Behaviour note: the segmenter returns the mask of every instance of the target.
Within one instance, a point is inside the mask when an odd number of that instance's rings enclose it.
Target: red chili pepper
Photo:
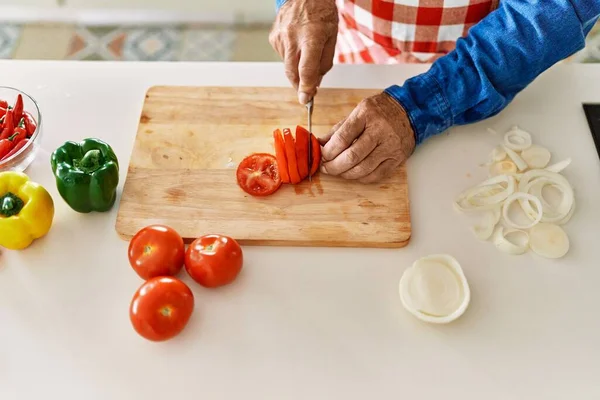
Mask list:
[[[16,144],[23,140],[27,138],[27,133],[24,127],[20,127],[15,128],[14,133],[11,137],[13,142]]]
[[[24,139],[24,140],[19,141],[8,153],[0,158],[0,161],[7,159],[16,153],[26,145],[29,141],[28,139]]]
[[[6,109],[8,108],[8,102],[4,100],[0,100],[0,107]]]
[[[9,109],[6,114],[4,127],[1,134],[0,135],[0,141],[1,139],[5,139],[7,138],[14,133],[14,131],[13,110]]]
[[[23,114],[25,126],[29,137],[31,137],[34,133],[37,127],[37,125],[34,118],[33,117],[29,112],[25,111]]]
[[[14,145],[14,144],[11,140],[7,139],[3,139],[1,140],[0,141],[0,161],[7,154],[10,152]]]
[[[18,94],[15,104],[13,108],[13,122],[16,126],[22,117],[24,104],[23,106],[23,99],[21,94]]]
[[[6,114],[7,110],[8,109],[4,108],[0,107],[0,116],[4,116]]]

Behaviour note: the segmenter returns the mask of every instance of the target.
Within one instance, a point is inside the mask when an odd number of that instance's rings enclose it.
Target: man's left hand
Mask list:
[[[413,153],[415,146],[415,136],[408,117],[403,107],[395,99],[383,92],[362,100],[348,117],[336,124],[328,135],[320,143],[325,146],[322,151],[323,164],[320,171],[329,175],[339,176],[346,179],[357,180],[363,183],[372,183],[377,182],[389,176]]]

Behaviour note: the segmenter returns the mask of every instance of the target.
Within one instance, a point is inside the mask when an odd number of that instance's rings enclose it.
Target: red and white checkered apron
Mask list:
[[[453,50],[457,39],[465,35],[471,27],[497,8],[499,0],[336,0],[340,18],[339,30],[337,41],[335,63],[367,63],[384,64],[407,63],[429,63]]]

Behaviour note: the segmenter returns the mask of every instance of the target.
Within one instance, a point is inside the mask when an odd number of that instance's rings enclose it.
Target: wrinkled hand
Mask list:
[[[389,176],[413,153],[415,146],[415,136],[408,117],[404,109],[397,101],[384,92],[362,100],[348,117],[334,126],[329,135],[321,139],[323,164],[320,170],[324,173],[366,183],[372,183],[377,182]]]
[[[299,103],[305,104],[314,97],[324,75],[332,68],[339,21],[335,0],[288,0],[279,11],[269,37],[269,41],[271,45],[284,61],[286,75],[298,93]]]

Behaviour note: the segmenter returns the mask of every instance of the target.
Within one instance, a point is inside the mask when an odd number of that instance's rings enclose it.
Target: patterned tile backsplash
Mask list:
[[[40,59],[94,60],[125,61],[271,61],[280,59],[268,44],[268,33],[270,26],[208,25],[165,25],[133,27],[117,26],[80,26],[53,24],[40,24],[19,26],[3,24],[0,27],[0,58],[5,59],[36,59],[36,47]],[[246,51],[249,44],[252,48],[252,52]],[[65,31],[68,36],[65,42]]]
[[[268,42],[269,25],[188,25],[124,27],[119,26],[97,27],[54,24],[13,25],[0,23],[0,59],[46,59],[132,61],[278,61],[279,57],[273,50]],[[600,22],[588,36],[586,48],[571,57],[566,62],[600,63]]]

